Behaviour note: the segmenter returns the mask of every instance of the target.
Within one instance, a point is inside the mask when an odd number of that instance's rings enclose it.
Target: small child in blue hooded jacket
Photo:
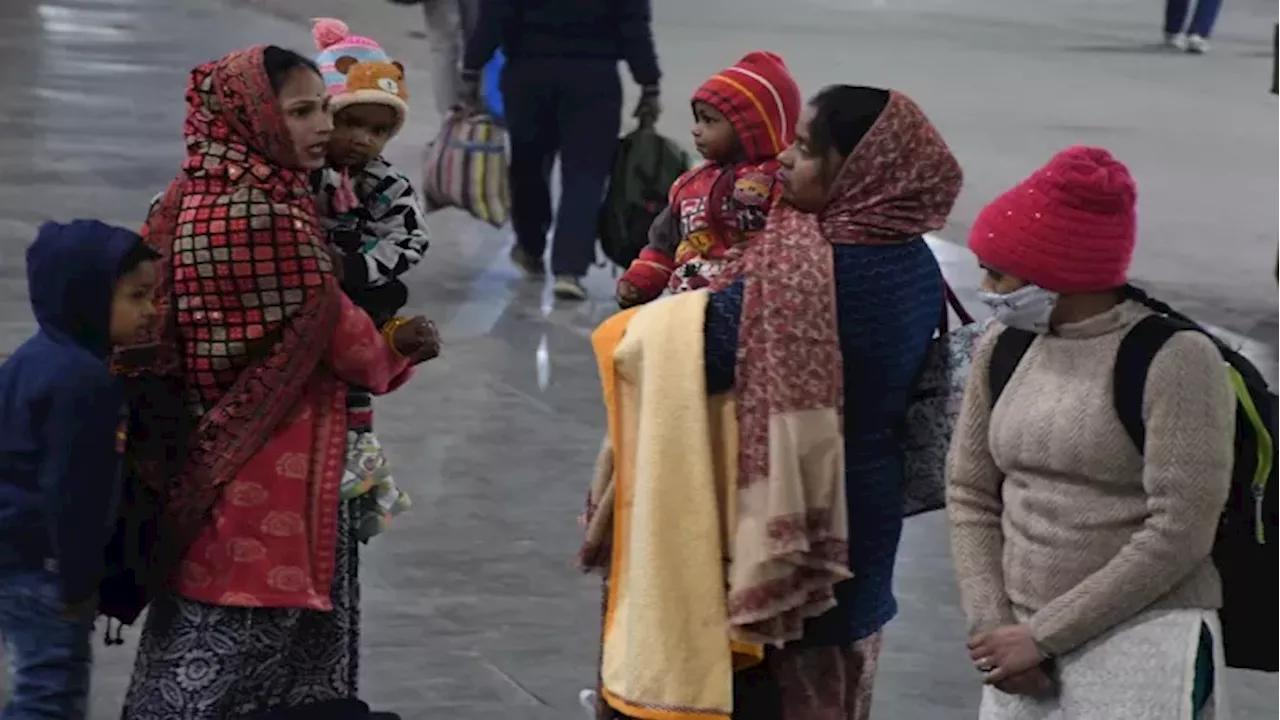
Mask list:
[[[87,219],[66,224],[46,223],[27,252],[28,293],[39,329],[0,366],[0,633],[8,649],[11,674],[9,701],[0,717],[85,718],[90,672],[90,640],[105,549],[111,535],[120,498],[127,412],[124,391],[108,369],[111,347],[132,341],[156,314],[152,303],[157,257],[134,232]]]

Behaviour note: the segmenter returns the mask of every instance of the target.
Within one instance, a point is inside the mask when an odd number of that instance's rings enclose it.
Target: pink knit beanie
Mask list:
[[[1103,148],[1077,146],[1063,150],[1025,180],[990,203],[979,213],[970,233],[969,246],[983,264],[1052,291],[1063,293],[1094,292],[1116,288],[1125,284],[1136,241],[1136,185],[1127,168]]]
[[[396,111],[398,132],[408,113],[408,96],[403,80],[403,68],[392,60],[377,42],[369,38],[352,34],[345,22],[334,18],[318,18],[313,21],[312,36],[319,51],[316,61],[332,101],[335,112],[349,105],[366,103],[386,105]]]

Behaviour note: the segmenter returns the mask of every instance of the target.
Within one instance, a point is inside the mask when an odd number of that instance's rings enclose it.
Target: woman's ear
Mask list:
[[[823,182],[825,188],[829,190],[834,184],[844,166],[847,156],[841,155],[835,148],[829,148],[824,155],[822,160]]]

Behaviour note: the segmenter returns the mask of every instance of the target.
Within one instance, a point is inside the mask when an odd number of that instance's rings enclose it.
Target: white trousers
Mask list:
[[[1146,612],[1057,660],[1061,694],[1048,702],[1010,695],[990,687],[984,688],[979,720],[1228,720],[1222,687],[1226,670],[1217,612],[1196,610]],[[1199,714],[1194,713],[1192,697],[1202,624],[1208,627],[1213,637],[1215,686],[1208,704]]]

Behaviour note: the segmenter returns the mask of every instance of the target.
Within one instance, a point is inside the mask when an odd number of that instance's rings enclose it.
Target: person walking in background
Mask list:
[[[597,217],[620,129],[622,93],[616,62],[625,59],[642,94],[634,115],[643,122],[655,122],[660,111],[659,92],[660,73],[653,41],[650,0],[542,0],[518,3],[513,0],[483,0],[475,30],[468,40],[464,56],[460,106],[479,108],[479,83],[481,70],[500,46],[508,58],[500,81],[512,153],[510,175],[515,242],[510,259],[530,277],[544,277],[547,234],[554,221],[555,231],[551,262],[557,298],[575,300],[587,298],[581,282],[595,258]],[[549,173],[558,154],[561,165],[561,194],[558,210],[552,215]]]
[[[433,88],[437,111],[443,116],[451,112],[461,90],[459,83],[459,71],[466,41],[475,28],[479,10],[479,0],[421,0],[426,23],[426,33],[432,56]]]
[[[1222,0],[1166,0],[1165,27],[1165,41],[1168,46],[1194,54],[1202,54],[1209,49],[1208,39],[1211,35],[1220,10]],[[1194,14],[1191,10],[1194,2]]]
[[[1004,328],[986,335],[975,353],[947,464],[947,498],[952,554],[968,626],[970,658],[985,683],[981,720],[1046,720],[1050,718],[1223,719],[1217,688],[1223,676],[1220,623],[1221,583],[1210,554],[1232,477],[1235,402],[1219,350],[1204,333],[1178,331],[1155,353],[1147,371],[1141,403],[1146,441],[1136,446],[1116,409],[1115,364],[1124,338],[1154,312],[1124,290],[1136,235],[1136,188],[1128,170],[1102,148],[1071,147],[983,209],[973,225],[969,245],[986,271],[981,297]],[[1030,337],[1020,361],[1000,340],[1013,330]]]
[[[442,118],[452,112],[460,91],[458,74],[466,39],[474,29],[479,9],[479,0],[390,0],[392,4],[404,6],[421,5],[424,11],[425,25],[425,34],[432,55],[433,91],[436,109]]]

